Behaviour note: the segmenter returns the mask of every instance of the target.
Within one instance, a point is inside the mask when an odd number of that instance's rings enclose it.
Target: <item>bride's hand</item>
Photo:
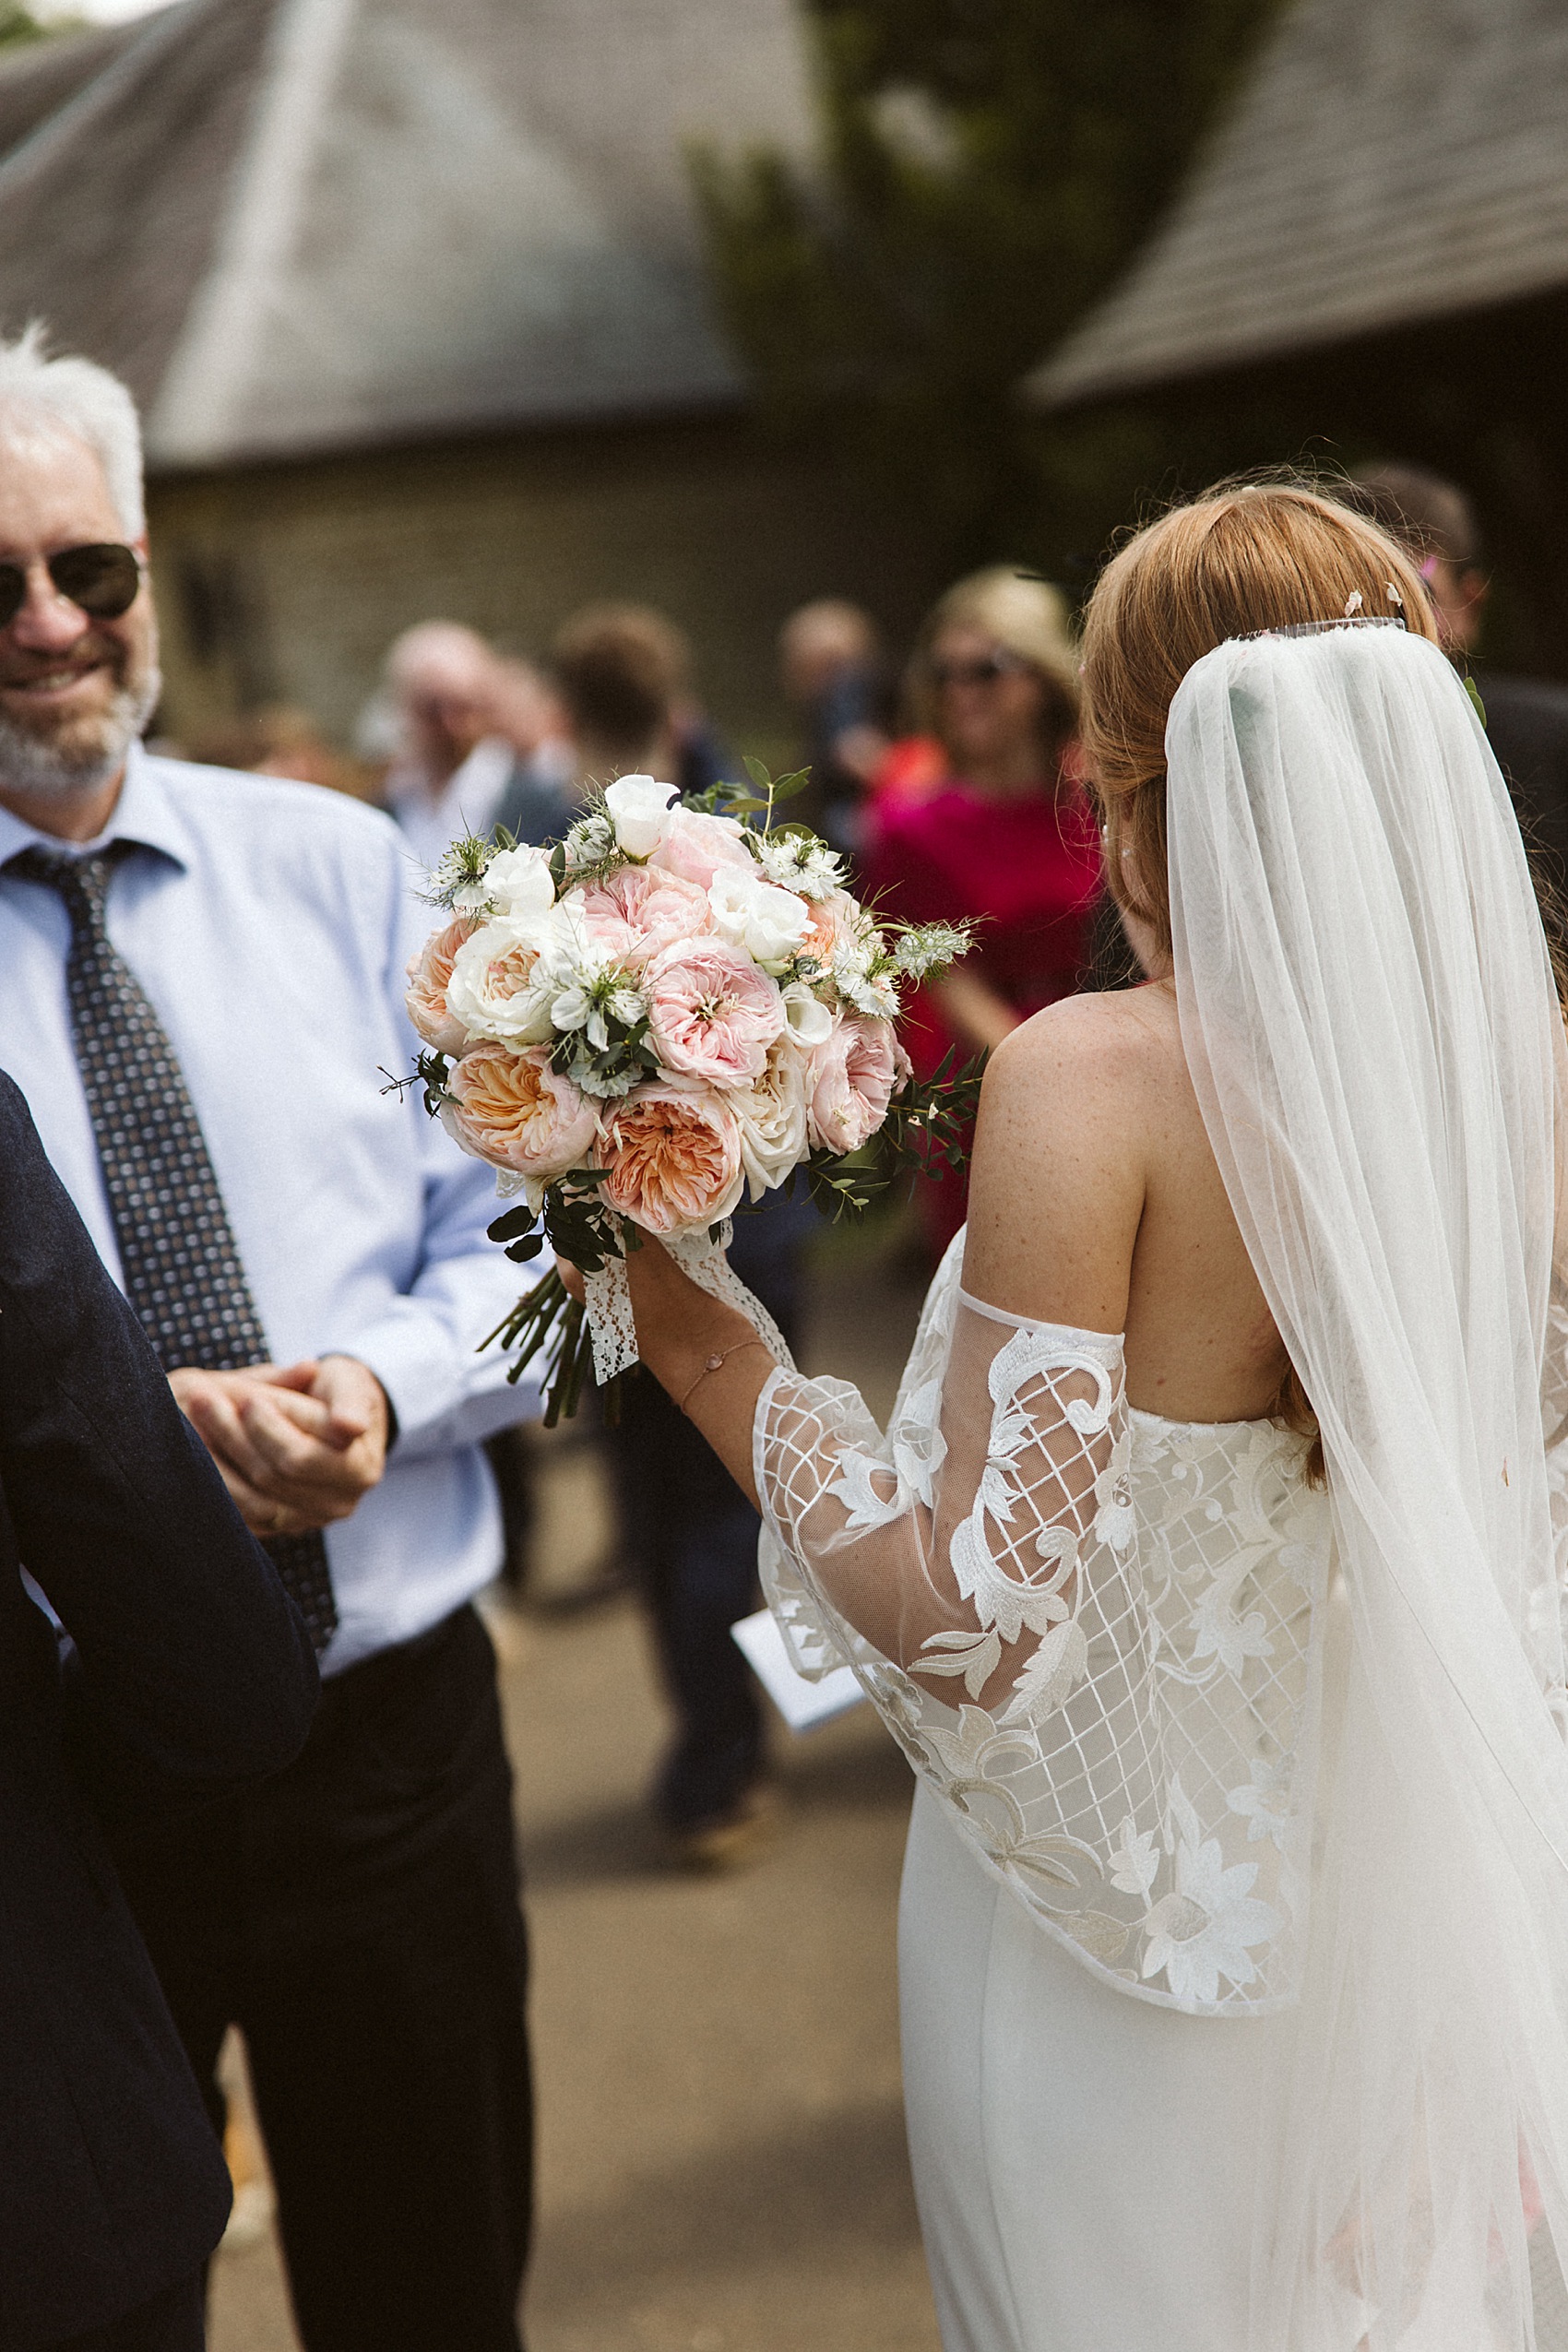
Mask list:
[[[749,1320],[695,1284],[655,1238],[645,1233],[625,1261],[641,1362],[708,1439],[750,1500],[755,1500],[751,1464],[751,1430],[757,1396],[774,1366]],[[557,1256],[555,1268],[569,1297],[582,1301],[585,1287],[580,1271]]]
[[[626,1260],[629,1286],[635,1290],[645,1290],[653,1269],[652,1259],[659,1261],[658,1273],[679,1272],[660,1244],[651,1237],[644,1235],[638,1248],[629,1253]],[[586,1301],[586,1281],[582,1271],[570,1262],[557,1254],[554,1261],[555,1271],[568,1297],[580,1304]]]

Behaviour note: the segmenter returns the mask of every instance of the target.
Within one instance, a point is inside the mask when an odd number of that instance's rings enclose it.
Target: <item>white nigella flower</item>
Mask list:
[[[481,916],[492,910],[493,905],[486,873],[494,856],[487,839],[470,834],[452,842],[437,861],[430,876],[432,887],[428,895],[434,903],[450,908],[457,915]]]
[[[606,789],[604,800],[619,847],[630,857],[645,859],[661,846],[670,830],[671,805],[677,796],[675,785],[657,781],[652,776],[639,773],[622,777]]]
[[[906,932],[897,938],[891,953],[897,969],[907,977],[918,979],[932,970],[941,968],[965,956],[969,946],[968,935],[962,928],[945,923],[932,923]]]
[[[612,1017],[629,1028],[644,1016],[647,1009],[643,997],[637,990],[628,985],[622,985],[615,988],[606,1001],[606,1008]]]
[[[754,850],[760,870],[770,883],[792,891],[813,902],[824,900],[843,885],[845,878],[843,861],[815,837],[788,833],[776,837],[763,836],[754,840]]]
[[[899,1005],[894,982],[888,973],[873,974],[872,966],[874,950],[871,943],[863,939],[841,938],[835,949],[830,972],[841,998],[856,1011],[873,1017],[896,1016]]]
[[[614,852],[617,845],[614,828],[609,818],[601,812],[595,812],[578,820],[564,837],[568,866],[576,868],[597,865],[608,860]]]
[[[564,1033],[568,1033],[586,1027],[594,1009],[591,997],[579,984],[562,990],[552,997],[550,1007],[552,1023],[556,1029]]]

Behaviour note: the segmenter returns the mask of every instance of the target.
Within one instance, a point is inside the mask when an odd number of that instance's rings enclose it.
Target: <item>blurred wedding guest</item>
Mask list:
[[[779,636],[780,676],[785,694],[802,717],[807,758],[812,767],[817,829],[840,851],[852,857],[861,846],[863,799],[889,751],[886,674],[876,624],[863,609],[845,600],[817,599],[795,611],[785,623]]]
[[[654,608],[634,603],[600,602],[583,607],[563,625],[551,646],[550,671],[568,717],[579,783],[610,781],[618,773],[647,773],[677,785],[683,795],[696,793],[737,771],[694,695],[690,647],[677,626]]]
[[[6,2352],[201,2352],[202,2269],[229,2212],[229,2182],[190,2065],[113,1871],[89,1798],[108,1791],[121,1814],[187,1805],[288,1765],[306,1738],[318,1682],[307,1631],[176,1404],[138,1320],[114,1287],[43,1152],[19,1090],[0,1075],[0,2346]]]
[[[1568,685],[1499,673],[1483,663],[1474,670],[1491,747],[1513,793],[1526,839],[1555,905],[1548,909],[1549,925],[1562,939],[1568,899]],[[1360,470],[1353,479],[1375,519],[1410,543],[1431,599],[1444,647],[1463,668],[1480,648],[1491,581],[1482,538],[1473,505],[1465,491],[1420,467],[1392,463]]]
[[[543,681],[525,663],[502,659],[477,632],[455,623],[432,621],[417,624],[397,639],[386,659],[386,693],[397,745],[382,794],[422,865],[434,867],[453,839],[465,832],[486,833],[499,819],[507,798],[524,780],[561,781],[561,725],[557,707]]]
[[[498,1565],[499,1516],[479,1442],[529,1406],[478,1343],[517,1296],[517,1273],[485,1239],[493,1181],[381,1075],[410,1065],[404,966],[431,926],[391,822],[339,795],[150,756],[137,739],[160,691],[136,410],[126,388],[89,362],[47,359],[33,334],[0,353],[0,1051],[103,1261],[143,1321],[181,1405],[303,1616],[322,1661],[323,1700],[302,1755],[269,1783],[116,1835],[122,1878],[215,2124],[222,2120],[213,2065],[229,2025],[243,2031],[274,2175],[293,2309],[308,2352],[513,2352],[530,2209],[531,2107],[525,2014],[526,1952],[493,1653],[470,1601]]]
[[[605,1432],[616,1492],[621,1550],[647,1608],[675,1731],[656,1776],[651,1803],[675,1859],[696,1868],[726,1868],[746,1859],[770,1830],[775,1798],[766,1778],[763,1715],[754,1681],[729,1628],[758,1605],[756,1580],[757,1516],[702,1439],[656,1383],[635,1372],[622,1383],[621,1421]],[[719,772],[716,761],[683,758],[682,725],[689,725],[688,667],[683,641],[660,615],[636,606],[597,606],[568,621],[552,647],[552,666],[570,720],[581,777],[607,780],[617,773],[647,772],[694,790]],[[730,1261],[790,1336],[797,1321],[801,1245],[816,1222],[810,1203],[772,1195],[762,1208],[737,1216]]]
[[[1076,766],[1077,664],[1065,600],[1054,587],[996,566],[964,579],[941,599],[924,625],[910,674],[915,717],[942,748],[946,775],[926,797],[879,803],[865,852],[865,880],[889,913],[909,921],[975,921],[972,952],[944,977],[913,992],[905,1039],[919,1075],[929,1075],[953,1047],[962,1059],[996,1047],[1023,1019],[1078,987],[1086,970],[1101,875],[1098,835]],[[922,1209],[932,1249],[944,1248],[963,1219],[964,1186],[956,1174],[921,1187]]]

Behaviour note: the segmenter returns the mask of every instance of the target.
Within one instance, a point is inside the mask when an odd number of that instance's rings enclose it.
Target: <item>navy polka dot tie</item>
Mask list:
[[[108,937],[104,909],[115,864],[134,845],[118,843],[95,855],[77,860],[31,847],[6,861],[6,873],[52,888],[64,899],[72,929],[66,977],[75,1046],[121,1258],[125,1292],[165,1369],[232,1370],[268,1360],[267,1343],[197,1116],[174,1051],[148,996]],[[266,1539],[266,1544],[320,1652],[338,1622],[323,1536],[313,1533]]]

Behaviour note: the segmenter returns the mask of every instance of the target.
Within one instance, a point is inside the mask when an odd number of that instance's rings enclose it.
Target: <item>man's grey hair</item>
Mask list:
[[[8,415],[34,418],[66,431],[90,447],[100,459],[121,525],[128,540],[139,540],[145,529],[141,434],[137,407],[129,389],[105,368],[79,356],[49,357],[44,326],[36,321],[12,342],[0,338],[0,426]]]

